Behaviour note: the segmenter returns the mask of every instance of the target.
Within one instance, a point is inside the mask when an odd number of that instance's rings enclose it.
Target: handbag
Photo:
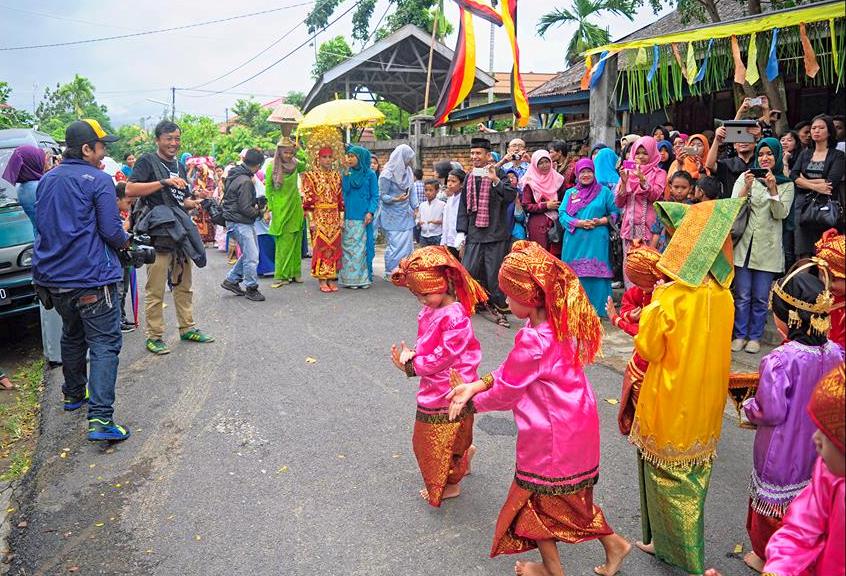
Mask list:
[[[611,264],[611,268],[613,275],[613,280],[618,281],[623,280],[623,268],[624,260],[623,243],[619,228],[616,221],[613,217],[608,216],[609,236],[609,257]]]
[[[750,204],[748,197],[742,205],[731,227],[731,237],[733,246],[737,244],[743,235],[748,225],[750,210],[749,204]]]
[[[549,244],[556,244],[561,242],[562,240],[563,229],[559,221],[556,219],[552,220],[553,224],[547,231],[547,239]],[[543,217],[547,217],[544,214]]]
[[[843,212],[840,202],[829,196],[824,194],[817,193],[810,197],[800,210],[798,220],[798,225],[821,230],[825,230],[838,227],[842,220]]]

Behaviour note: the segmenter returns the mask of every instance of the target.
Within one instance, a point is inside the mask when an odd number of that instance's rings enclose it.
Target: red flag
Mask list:
[[[448,121],[449,115],[469,94],[474,84],[476,67],[475,62],[475,36],[471,12],[461,7],[458,35],[454,56],[449,69],[447,80],[439,99],[435,113],[435,126],[439,126]]]
[[[517,41],[517,0],[502,0],[502,21],[507,32],[512,49],[513,57],[513,65],[511,73],[511,89],[512,109],[519,127],[524,127],[529,123],[530,111],[528,97],[521,76],[519,47]]]

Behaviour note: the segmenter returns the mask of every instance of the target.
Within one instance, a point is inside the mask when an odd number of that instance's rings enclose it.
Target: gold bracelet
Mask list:
[[[489,373],[487,374],[481,378],[481,380],[485,385],[484,391],[490,390],[493,387],[494,383],[494,377]]]
[[[409,359],[404,365],[404,370],[408,378],[409,377],[415,377],[416,373],[413,364],[413,359]]]

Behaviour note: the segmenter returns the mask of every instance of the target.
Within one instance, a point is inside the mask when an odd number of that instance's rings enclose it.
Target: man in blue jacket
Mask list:
[[[88,402],[88,439],[117,441],[129,438],[130,430],[113,422],[113,407],[122,335],[120,329],[120,297],[117,286],[124,274],[116,251],[127,246],[129,238],[122,226],[117,206],[115,187],[111,178],[99,168],[105,155],[105,143],[117,141],[117,137],[107,134],[96,120],[85,119],[71,123],[65,131],[66,147],[63,162],[40,180],[36,193],[36,217],[37,229],[33,258],[33,277],[43,296],[49,298],[63,319],[62,348],[64,409],[73,412]],[[90,370],[86,370],[86,355],[90,351]]]

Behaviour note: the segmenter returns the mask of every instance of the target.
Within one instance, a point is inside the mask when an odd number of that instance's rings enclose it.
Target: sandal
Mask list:
[[[330,291],[333,292],[337,292],[338,290],[338,286],[335,284],[330,284],[329,287]]]
[[[18,388],[14,383],[12,383],[8,376],[4,376],[0,380],[0,390],[5,391],[12,391]]]
[[[288,284],[289,284],[289,280],[276,280],[271,284],[271,288],[279,288]]]
[[[324,285],[319,287],[319,290],[324,293],[331,293],[333,290],[328,286],[327,286]]]

